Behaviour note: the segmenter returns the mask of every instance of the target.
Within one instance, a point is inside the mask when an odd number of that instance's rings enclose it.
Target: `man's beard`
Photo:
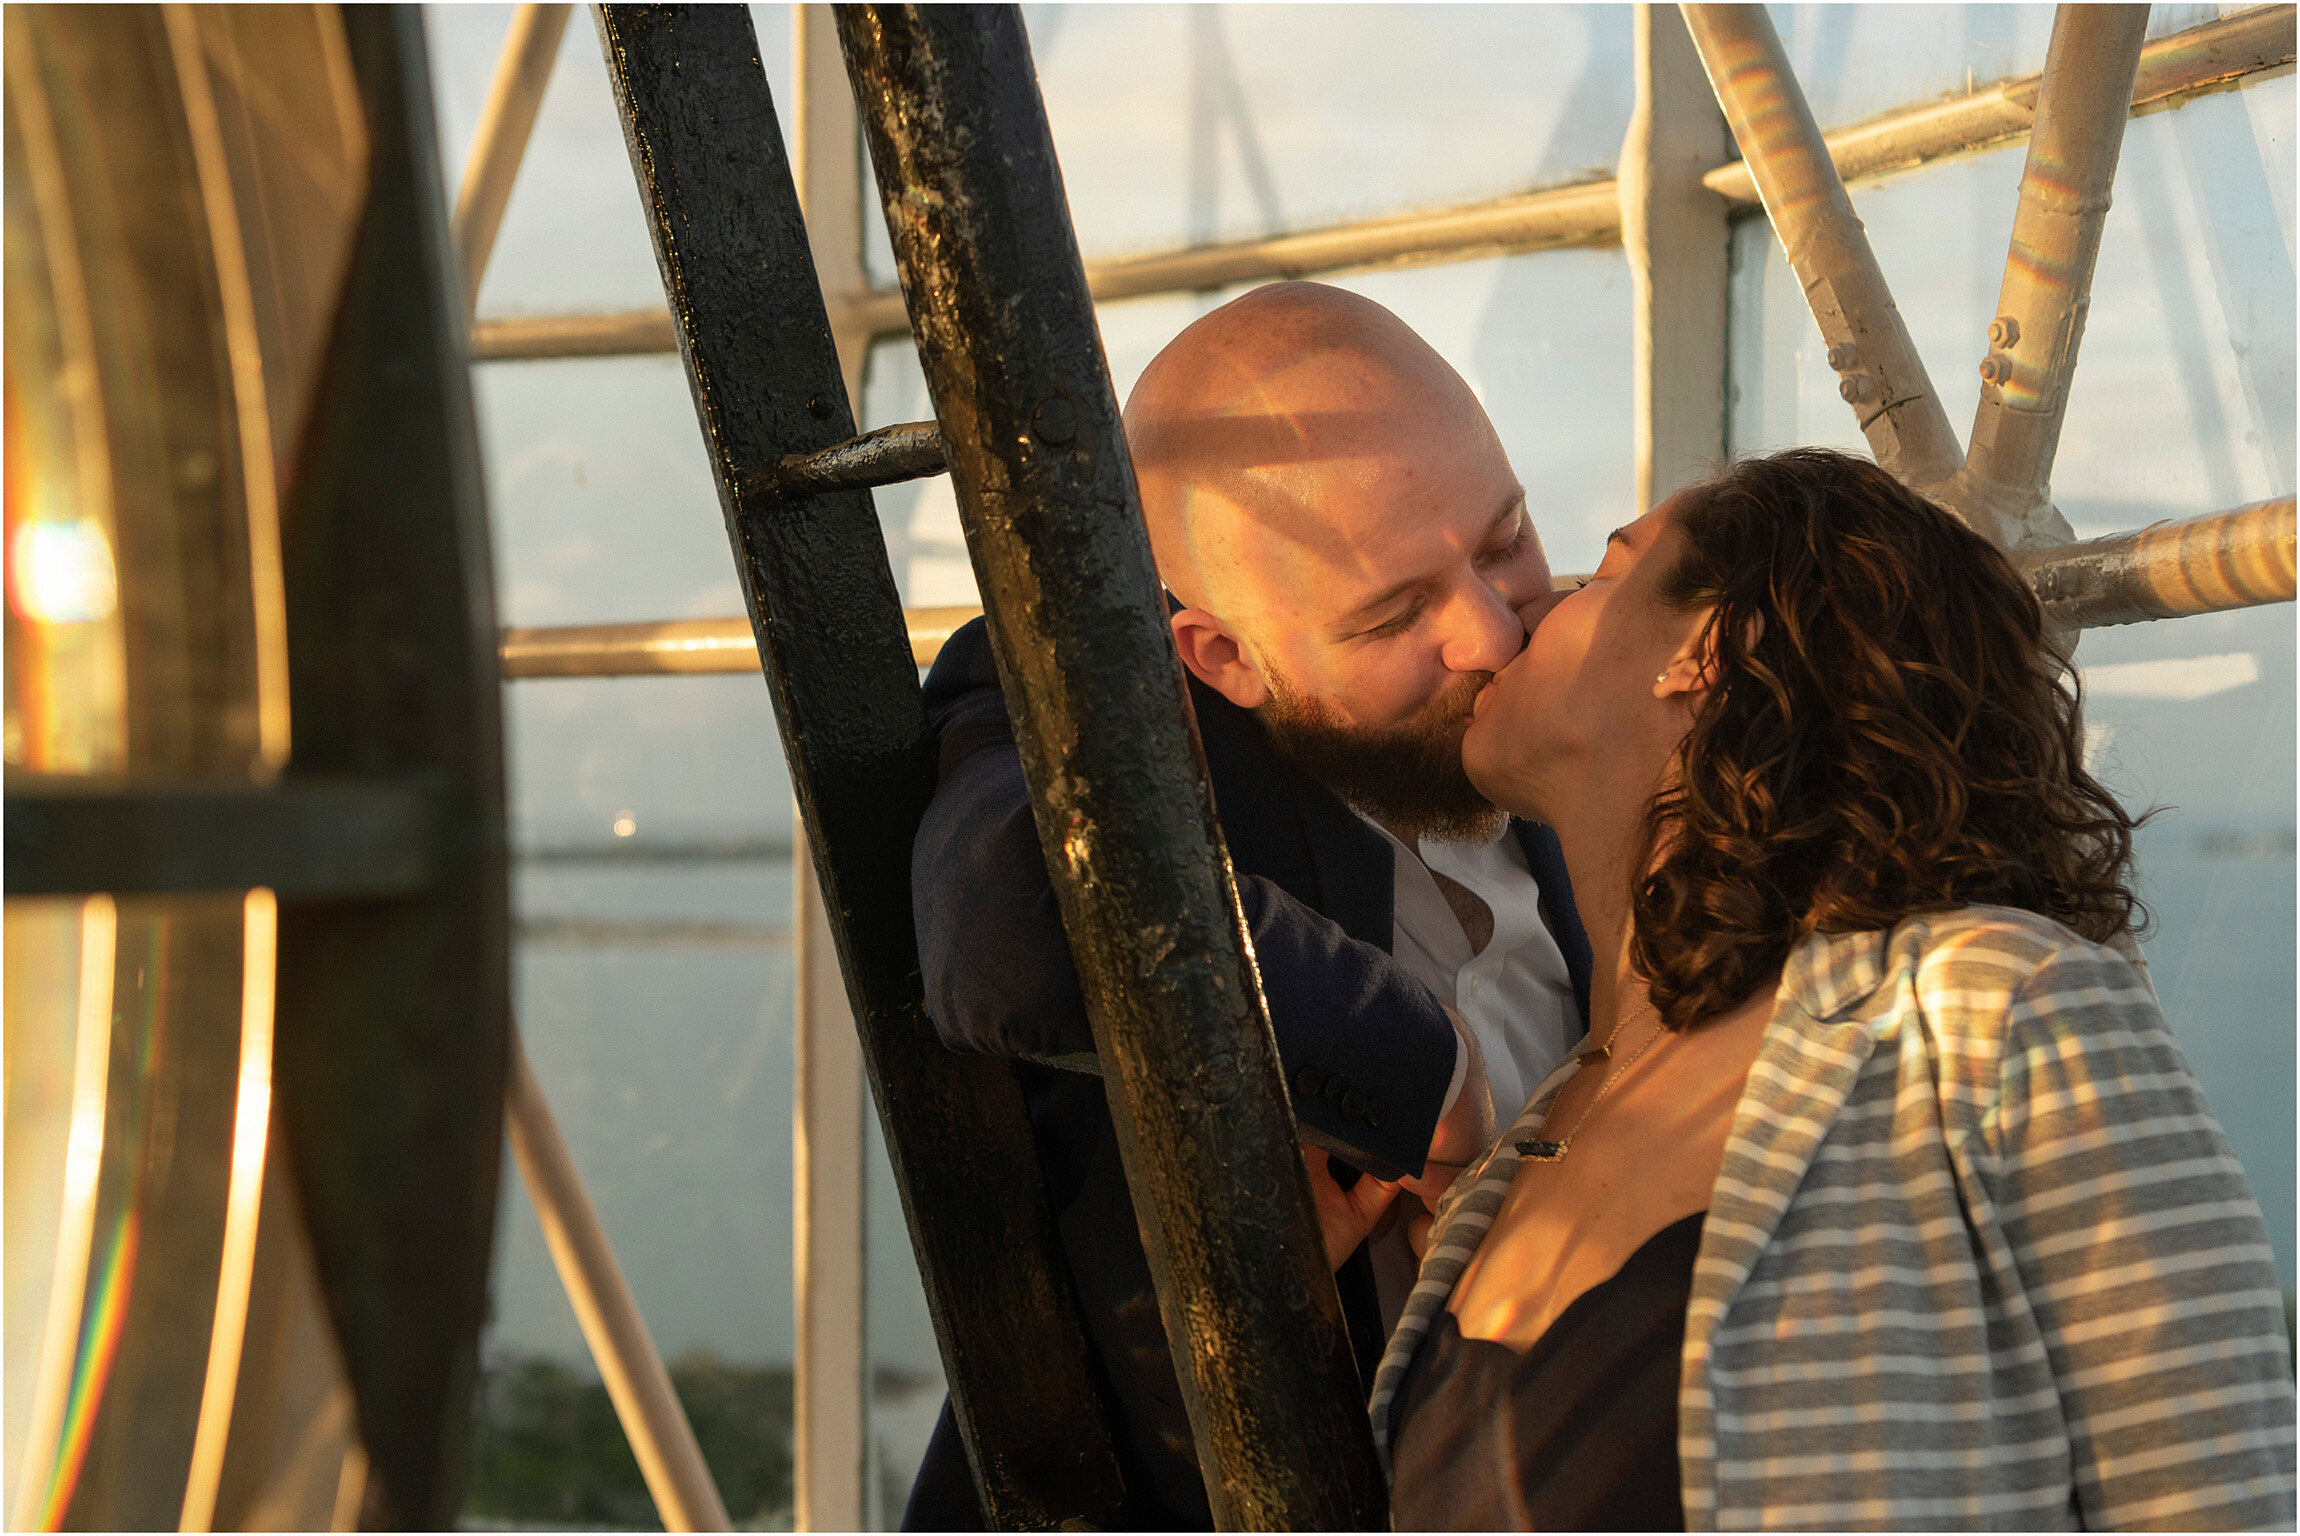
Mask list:
[[[1424,837],[1441,842],[1487,842],[1499,834],[1508,817],[1473,788],[1462,765],[1461,746],[1475,697],[1494,675],[1489,672],[1464,673],[1409,719],[1391,727],[1363,728],[1344,725],[1322,701],[1298,690],[1272,670],[1268,678],[1270,697],[1256,712],[1277,755],[1292,768],[1329,788],[1347,803],[1408,841]]]

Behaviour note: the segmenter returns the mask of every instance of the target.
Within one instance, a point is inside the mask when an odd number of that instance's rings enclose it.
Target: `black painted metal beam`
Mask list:
[[[397,898],[281,903],[274,1097],[369,1463],[361,1529],[452,1529],[459,1521],[496,1214],[509,1025],[509,892],[493,583],[457,268],[451,253],[420,12],[413,6],[345,6],[342,20],[368,123],[369,193],[283,521],[294,743],[282,790],[304,779],[410,783],[430,791],[429,884]]]
[[[867,491],[848,488],[801,495],[776,490],[775,466],[841,446],[855,431],[775,112],[744,7],[607,6],[594,11],[738,567],[950,1385],[990,1519],[1003,1528],[1051,1528],[1071,1519],[1107,1525],[1121,1498],[1115,1456],[1041,1184],[1021,1092],[1005,1064],[945,1051],[925,1014],[909,896],[910,844],[935,782],[935,756],[897,592]]]
[[[947,466],[936,423],[929,421],[887,426],[815,452],[788,455],[776,464],[759,490],[767,494],[793,498],[842,490],[864,489],[940,474]]]
[[[266,788],[243,779],[210,784],[116,784],[98,780],[48,778],[11,784],[5,806],[5,890],[7,895],[218,891],[267,886],[283,899],[369,899],[410,896],[430,884],[439,817],[432,788],[416,783],[369,780],[288,780]]]
[[[1386,1500],[1338,1296],[1323,1253],[1299,1146],[1211,797],[1022,22],[1012,6],[840,6],[837,18],[920,353],[944,439],[1050,871],[1092,1019],[1120,1144],[1218,1525],[1250,1529],[1386,1527]]]

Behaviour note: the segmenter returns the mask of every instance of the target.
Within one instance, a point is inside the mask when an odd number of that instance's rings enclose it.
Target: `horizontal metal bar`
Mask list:
[[[473,324],[470,353],[475,361],[518,360],[675,353],[678,345],[669,311],[660,308],[621,312],[547,315],[482,319]]]
[[[440,813],[436,795],[420,781],[288,778],[267,787],[245,781],[133,784],[114,779],[11,778],[5,797],[5,893],[10,896],[104,892],[126,894],[271,888],[282,900],[399,898],[424,889],[433,878]]]
[[[1824,135],[1841,179],[1848,183],[1996,147],[2030,132],[2042,83],[2041,73],[1999,82],[1966,95],[1896,111]],[[2149,43],[2142,52],[2132,96],[2133,112],[2174,103],[2174,99],[2295,62],[2295,7],[2276,4],[2203,24]],[[1709,172],[1703,184],[1739,204],[1756,204],[1758,195],[1747,163],[1737,161]]]
[[[666,674],[727,674],[759,671],[755,636],[747,617],[737,617],[630,624],[520,628],[504,630],[501,653],[502,673],[507,679],[590,677]],[[904,609],[914,662],[929,666],[953,630],[982,613],[978,604]]]
[[[1615,183],[1609,179],[1530,192],[1466,205],[1294,233],[1088,263],[1086,273],[1090,296],[1102,302],[1166,293],[1199,291],[1252,281],[1418,261],[1450,260],[1568,245],[1614,243],[1619,239],[1620,217]],[[843,325],[878,336],[905,333],[908,324],[901,293],[881,290],[851,303],[839,318]]]
[[[1460,206],[1250,240],[1187,248],[1087,265],[1089,290],[1098,302],[1197,290],[1266,278],[1295,277],[1369,266],[1468,260],[1495,254],[1619,241],[1618,185],[1610,179],[1517,194]],[[2029,132],[2042,76],[2033,74],[1945,101],[1903,109],[1825,136],[1841,178],[1848,183],[2003,144]],[[2134,95],[2134,111],[2152,108],[2294,62],[2294,6],[2277,4],[2200,25],[2151,43],[2143,53]],[[669,312],[652,310],[486,319],[473,327],[472,356],[482,361],[666,353],[677,350]],[[909,322],[899,291],[879,289],[832,308],[834,330],[877,337],[904,334]],[[1758,199],[1747,166],[1737,161],[1708,174],[1704,184],[1738,203],[1754,205]]]
[[[2044,604],[2047,624],[2056,628],[2098,627],[2209,613],[2295,599],[2295,500],[2285,497],[2189,520],[2154,524],[2140,530],[2013,556]]]
[[[791,497],[873,487],[945,473],[945,457],[936,422],[930,420],[883,427],[813,453],[788,455],[779,461],[760,490],[773,496]]]

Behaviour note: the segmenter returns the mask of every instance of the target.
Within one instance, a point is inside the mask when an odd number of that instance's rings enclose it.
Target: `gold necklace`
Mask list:
[[[1515,1142],[1515,1150],[1526,1160],[1546,1163],[1562,1161],[1569,1152],[1572,1138],[1587,1120],[1597,1104],[1623,1075],[1668,1031],[1656,1011],[1656,1027],[1637,1051],[1610,1072],[1566,1134],[1556,1139],[1537,1138]],[[1607,1044],[1599,1052],[1611,1056],[1613,1038],[1609,1037]],[[1614,1034],[1618,1035],[1621,1026],[1617,1025]]]

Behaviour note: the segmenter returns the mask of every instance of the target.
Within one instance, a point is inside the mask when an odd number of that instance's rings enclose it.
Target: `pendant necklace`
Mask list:
[[[1612,1069],[1566,1134],[1556,1139],[1531,1139],[1514,1142],[1515,1150],[1526,1160],[1548,1163],[1563,1161],[1570,1149],[1572,1137],[1587,1120],[1599,1102],[1623,1075],[1668,1031],[1656,1015],[1656,1028],[1630,1057]],[[1599,1052],[1610,1056],[1613,1042],[1609,1036],[1608,1042]],[[1618,1035],[1620,1026],[1613,1032]]]

